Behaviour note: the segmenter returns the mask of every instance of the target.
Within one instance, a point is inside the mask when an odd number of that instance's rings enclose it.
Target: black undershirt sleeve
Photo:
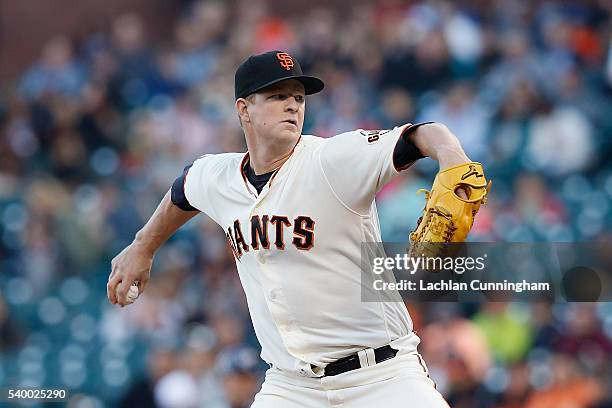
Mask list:
[[[430,124],[435,122],[424,122],[422,123],[414,124],[405,129],[395,146],[393,154],[393,163],[395,168],[399,171],[406,169],[416,161],[421,158],[425,157],[414,143],[409,136],[412,133],[419,127],[426,124]]]
[[[185,211],[199,211],[198,209],[192,206],[188,201],[185,195],[184,189],[184,185],[186,176],[189,169],[192,165],[190,165],[185,167],[181,176],[180,176],[173,182],[171,190],[171,199],[172,203],[181,209]]]

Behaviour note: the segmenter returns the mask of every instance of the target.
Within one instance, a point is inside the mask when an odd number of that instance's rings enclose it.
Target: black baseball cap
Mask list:
[[[306,95],[309,95],[320,92],[324,87],[324,82],[320,79],[316,77],[303,75],[299,62],[287,52],[275,50],[261,54],[249,56],[237,69],[235,75],[235,99],[243,98],[253,93],[284,80],[291,79],[295,79],[301,82],[304,86]]]

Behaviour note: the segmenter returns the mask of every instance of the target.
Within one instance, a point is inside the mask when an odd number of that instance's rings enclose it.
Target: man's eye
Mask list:
[[[301,103],[302,102],[304,101],[304,96],[298,95],[296,96],[295,97],[296,101]]]

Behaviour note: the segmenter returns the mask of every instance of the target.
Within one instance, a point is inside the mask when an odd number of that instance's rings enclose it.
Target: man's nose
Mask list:
[[[290,97],[288,98],[287,99],[286,110],[293,112],[297,112],[299,107],[299,105],[295,98],[294,97]]]

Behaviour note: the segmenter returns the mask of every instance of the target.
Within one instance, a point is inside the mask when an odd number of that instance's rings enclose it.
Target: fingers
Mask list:
[[[132,279],[124,273],[120,272],[117,266],[113,262],[112,269],[109,280],[107,284],[107,296],[111,304],[118,304],[121,306],[125,306],[127,303],[127,295],[130,286],[135,279]]]
[[[144,277],[138,281],[138,286],[139,294],[142,294],[144,291],[145,287],[148,282],[149,278],[145,276],[146,277]]]
[[[121,277],[121,274],[117,274],[113,274],[107,285],[107,295],[109,300],[111,304],[117,304],[123,307],[131,303],[127,300],[129,289],[132,284],[137,284],[139,288],[139,292],[137,293],[142,293],[142,291],[146,282],[143,282],[129,278]]]
[[[456,194],[461,198],[463,199],[467,199],[469,198],[465,189],[466,188],[460,187],[459,186],[456,190]]]
[[[117,303],[121,305],[122,306],[124,306],[128,304],[127,299],[127,295],[130,287],[132,283],[132,281],[127,279],[125,279],[120,282],[117,287],[116,292]]]
[[[120,274],[116,273],[115,269],[113,267],[113,270],[110,275],[109,280],[107,284],[107,296],[111,304],[116,304],[117,302],[116,291],[117,286],[121,281],[121,279]]]
[[[128,301],[128,295],[131,284],[137,285],[139,294],[143,292],[148,281],[149,277],[152,260],[146,256],[128,246],[118,255],[111,261],[111,273],[107,285],[107,296],[111,304],[117,304],[123,307],[131,303],[133,303]]]

